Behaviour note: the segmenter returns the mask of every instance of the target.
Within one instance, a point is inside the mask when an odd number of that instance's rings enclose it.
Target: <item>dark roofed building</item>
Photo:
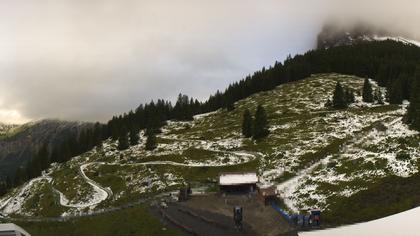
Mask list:
[[[268,205],[275,201],[277,197],[276,188],[273,186],[259,186],[258,189],[258,198],[266,205]]]

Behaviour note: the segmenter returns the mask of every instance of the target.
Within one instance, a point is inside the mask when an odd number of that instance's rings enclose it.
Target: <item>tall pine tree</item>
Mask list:
[[[333,95],[333,99],[332,104],[334,108],[339,109],[343,109],[347,107],[347,101],[343,88],[340,83],[341,82],[337,82]]]
[[[349,89],[346,88],[344,94],[345,94],[345,98],[347,105],[355,102],[355,96],[353,91]]]
[[[242,134],[247,138],[251,137],[252,135],[252,131],[253,121],[249,109],[246,109],[244,112],[243,116],[242,129]]]
[[[266,112],[262,105],[258,105],[255,115],[254,123],[253,128],[253,138],[256,139],[260,139],[267,136],[269,134],[268,127],[268,122]]]
[[[368,103],[372,103],[374,102],[373,95],[372,85],[370,84],[369,79],[366,78],[364,81],[363,87],[362,94],[363,101]]]
[[[146,133],[148,133],[147,140],[146,139],[145,149],[148,150],[154,150],[157,146],[156,137],[154,132],[152,131],[154,130],[150,130]]]
[[[130,140],[130,145],[137,145],[139,142],[139,130],[136,128],[132,128],[130,131],[129,138],[130,138],[129,142]]]
[[[388,99],[391,104],[401,104],[403,100],[403,87],[402,82],[400,79],[396,79],[390,83],[387,90],[388,90]]]
[[[407,111],[406,118],[407,122],[410,126],[412,128],[418,131],[420,131],[420,67],[417,71],[416,76],[414,79],[415,80],[410,95],[410,100],[409,98],[410,103],[408,108]]]
[[[129,147],[128,134],[125,128],[123,128],[120,132],[120,134],[118,140],[118,149],[120,150],[124,150],[128,148]]]

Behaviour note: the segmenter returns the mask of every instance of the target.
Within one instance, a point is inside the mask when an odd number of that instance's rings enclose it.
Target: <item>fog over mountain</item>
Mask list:
[[[416,39],[420,39],[420,2],[412,0],[386,1],[300,0],[267,1],[227,0],[206,1],[200,0],[145,1],[89,0],[2,0],[0,4],[0,122],[18,123],[45,118],[94,121],[105,121],[114,114],[134,108],[140,103],[159,98],[174,99],[180,92],[203,99],[218,89],[224,89],[227,85],[264,66],[268,66],[276,60],[281,61],[289,54],[301,53],[316,46],[317,34],[326,22],[332,21],[345,27],[356,22],[364,22],[382,29]]]

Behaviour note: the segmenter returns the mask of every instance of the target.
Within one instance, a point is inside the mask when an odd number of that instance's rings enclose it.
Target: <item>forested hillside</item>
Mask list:
[[[239,81],[232,84],[223,92],[218,91],[206,101],[201,103],[186,96],[180,95],[175,105],[161,100],[140,106],[127,114],[117,116],[108,122],[108,129],[109,135],[115,138],[122,134],[118,131],[132,128],[160,127],[166,120],[174,119],[179,120],[191,120],[194,114],[204,113],[216,110],[220,108],[234,109],[233,103],[261,91],[271,90],[281,84],[302,79],[316,73],[329,73],[333,72],[352,75],[367,78],[371,78],[381,86],[387,87],[389,94],[388,99],[391,104],[400,104],[405,99],[415,102],[412,107],[413,113],[409,115],[408,121],[412,124],[414,129],[419,129],[414,113],[418,112],[416,105],[418,80],[420,80],[420,48],[414,45],[387,40],[380,42],[362,42],[358,44],[310,51],[302,55],[298,55],[293,58],[289,57],[282,63],[276,62],[274,65],[256,72]]]

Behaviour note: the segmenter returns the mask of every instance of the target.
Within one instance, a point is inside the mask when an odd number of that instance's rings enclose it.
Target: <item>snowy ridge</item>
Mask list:
[[[402,37],[398,36],[400,37],[383,36],[379,36],[375,35],[374,37],[373,35],[373,39],[379,41],[391,40],[404,43],[405,44],[409,44],[414,45],[418,47],[420,47],[420,42],[415,40],[409,39]]]

